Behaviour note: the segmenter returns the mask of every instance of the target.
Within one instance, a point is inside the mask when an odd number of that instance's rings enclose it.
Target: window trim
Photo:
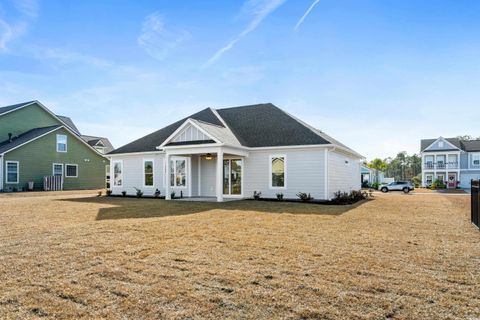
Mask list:
[[[480,162],[479,164],[475,164],[474,161],[480,161],[480,153],[472,153],[471,158],[471,166],[475,168],[480,167]],[[476,159],[474,158],[478,157],[478,159]]]
[[[183,188],[188,189],[189,183],[189,169],[188,171],[189,164],[188,157],[183,157],[173,156],[171,157],[170,158],[170,162],[174,162],[173,163],[173,170],[174,171],[170,170],[170,175],[173,173],[174,176],[173,185],[171,183],[171,176],[167,177],[167,181],[171,188]],[[176,176],[177,166],[176,161],[184,161],[185,163],[185,185],[181,186],[177,186]],[[166,164],[170,167],[170,163]]]
[[[20,169],[19,161],[10,160],[6,160],[8,161],[5,161],[5,172],[6,176],[5,178],[6,184],[17,184],[19,183]],[[17,177],[16,175],[17,180],[15,182],[13,181],[9,181],[8,178],[8,164],[10,163],[14,163],[17,165],[17,169],[16,171]]]
[[[282,190],[287,189],[287,155],[285,154],[273,154],[269,155],[269,189],[278,190]],[[272,171],[273,171],[272,160],[275,158],[283,158],[284,160],[284,186],[273,186]]]
[[[143,159],[143,187],[148,188],[154,188],[155,186],[155,164],[154,159]],[[146,180],[145,163],[147,162],[152,162],[152,185],[146,185]]]
[[[78,178],[78,164],[65,164],[65,177],[68,178]],[[70,176],[69,177],[67,168],[68,166],[72,166],[76,167],[76,175],[74,176]]]
[[[112,172],[112,175],[110,179],[111,181],[113,177],[113,187],[123,187],[124,185],[124,171],[123,160],[113,160],[112,163],[113,164],[111,168]],[[119,185],[117,185],[115,177],[115,163],[120,163],[121,169],[121,184]]]
[[[68,151],[68,136],[65,134],[56,134],[56,151],[62,153],[67,153]],[[65,151],[59,150],[58,145],[59,147],[59,141],[58,143],[59,136],[64,136],[65,138]]]
[[[65,177],[64,171],[65,167],[63,163],[52,163],[52,176],[55,176],[55,165],[59,165],[62,166],[62,171],[61,169],[62,174],[62,178]]]

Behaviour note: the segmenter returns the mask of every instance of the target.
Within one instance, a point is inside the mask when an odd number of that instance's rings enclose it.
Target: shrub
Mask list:
[[[101,197],[102,195],[102,191],[99,191],[97,195],[97,197]]]
[[[157,199],[161,194],[161,193],[159,189],[156,189],[154,195]]]
[[[124,198],[127,194],[127,192],[126,191],[122,191],[121,193]]]
[[[112,192],[112,190],[108,189],[106,191],[106,195],[109,196],[111,196]]]
[[[143,196],[143,192],[142,190],[135,187],[134,188],[136,191],[136,195],[139,199],[140,198]]]
[[[171,199],[174,199],[175,197],[175,192],[173,192],[175,191],[171,192]]]
[[[357,191],[358,190],[353,190],[349,193],[340,191],[335,192],[334,194],[334,198],[331,202],[338,204],[352,204],[361,200],[365,199],[369,196],[367,192],[362,192],[361,190]]]
[[[414,184],[415,188],[416,188],[420,187],[422,180],[421,174],[418,175],[412,178],[412,183]]]
[[[284,197],[283,193],[277,193],[276,196],[278,201],[282,201],[284,198]]]
[[[369,186],[369,182],[367,181],[363,181],[362,184],[362,188],[368,188]]]
[[[260,192],[254,191],[254,192],[253,196],[254,200],[259,200],[261,197],[262,193]]]
[[[443,181],[441,181],[437,179],[438,180],[436,180],[432,183],[430,187],[432,190],[441,189],[445,189],[446,187],[446,186]]]
[[[372,182],[371,188],[375,190],[379,190],[378,189],[380,185],[378,182],[374,182],[373,184]]]
[[[309,192],[308,194],[302,192],[298,192],[300,193],[297,193],[297,197],[302,201],[308,201],[313,200],[313,196],[312,198]]]

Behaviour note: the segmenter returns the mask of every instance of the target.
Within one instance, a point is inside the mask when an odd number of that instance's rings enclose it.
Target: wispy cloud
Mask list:
[[[163,19],[160,14],[160,13],[156,12],[147,16],[144,20],[142,27],[142,34],[137,38],[138,43],[148,54],[156,59],[161,60],[165,59],[167,55],[190,37],[189,33],[185,31],[171,31],[166,29]]]
[[[93,56],[64,49],[58,48],[47,47],[33,46],[26,46],[25,49],[27,54],[32,57],[39,60],[53,60],[56,64],[60,65],[64,65],[74,63],[78,63],[95,67],[113,67],[114,63],[110,61],[106,60]]]
[[[19,17],[16,22],[10,22],[1,17],[0,18],[0,52],[6,52],[8,48],[8,44],[12,41],[24,35],[27,31],[29,23],[33,21],[38,15],[38,2],[35,0],[17,0],[13,2]]]
[[[314,8],[319,2],[321,0],[314,0],[314,1],[308,9],[300,19],[297,23],[294,28],[295,31],[299,29],[299,28],[306,18]]]
[[[206,63],[203,67],[207,67],[211,65],[221,58],[224,54],[230,50],[244,37],[255,30],[265,18],[269,15],[285,2],[287,0],[248,0],[244,6],[248,9],[249,13],[253,18],[244,30],[241,32],[233,39],[223,47],[216,52]]]

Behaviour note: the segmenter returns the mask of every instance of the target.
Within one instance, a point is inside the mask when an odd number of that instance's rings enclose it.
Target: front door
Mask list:
[[[456,173],[449,173],[448,176],[448,188],[456,188],[457,184],[456,181],[457,183]]]
[[[223,195],[242,195],[242,173],[243,161],[240,159],[225,159],[223,163]]]

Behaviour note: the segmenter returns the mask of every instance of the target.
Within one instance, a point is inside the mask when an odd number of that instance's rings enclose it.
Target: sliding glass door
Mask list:
[[[242,171],[243,161],[240,159],[226,159],[223,163],[223,195],[242,195]]]

